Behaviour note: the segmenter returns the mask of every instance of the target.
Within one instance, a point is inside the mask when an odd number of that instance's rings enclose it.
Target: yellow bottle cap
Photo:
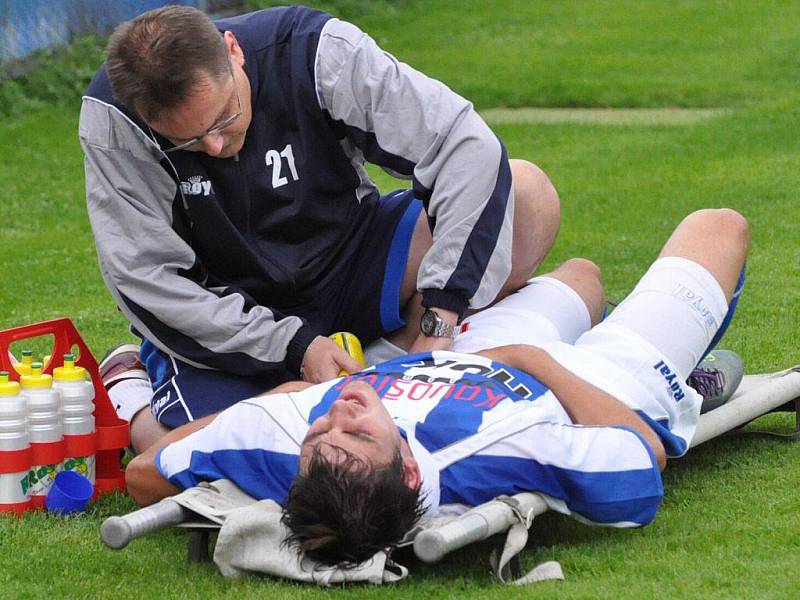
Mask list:
[[[16,372],[21,375],[30,375],[31,371],[31,365],[33,361],[33,352],[30,350],[22,350],[21,355],[21,362],[17,362],[12,365]]]
[[[9,380],[9,373],[6,371],[0,371],[0,396],[13,396],[18,394],[20,386],[18,382]]]
[[[83,367],[75,366],[75,356],[72,354],[64,354],[64,363],[62,367],[58,367],[53,370],[53,379],[56,381],[81,381],[85,380],[86,371]]]
[[[20,382],[22,388],[48,388],[52,386],[52,375],[42,373],[42,363],[38,362],[31,364],[31,373],[28,375],[21,375]]]

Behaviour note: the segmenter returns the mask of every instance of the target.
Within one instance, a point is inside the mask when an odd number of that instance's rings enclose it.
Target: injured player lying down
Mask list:
[[[631,294],[602,323],[603,301],[598,269],[591,262],[575,258],[550,274],[532,279],[521,291],[467,320],[450,351],[403,356],[348,377],[317,385],[287,384],[264,396],[242,401],[221,413],[177,429],[132,462],[127,469],[128,490],[143,505],[205,480],[230,479],[251,496],[281,502],[293,543],[310,557],[328,564],[353,565],[398,542],[421,515],[461,511],[501,495],[528,491],[541,493],[553,509],[594,524],[640,527],[653,519],[663,494],[660,472],[669,458],[686,452],[698,421],[701,397],[684,383],[723,324],[743,266],[749,237],[746,219],[729,209],[695,211],[680,224]]]

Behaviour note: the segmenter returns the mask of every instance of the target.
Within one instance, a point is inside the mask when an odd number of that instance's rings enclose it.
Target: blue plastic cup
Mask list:
[[[57,474],[45,501],[45,507],[50,512],[66,515],[81,512],[85,509],[93,493],[93,485],[86,477],[79,473],[72,471],[62,471]]]

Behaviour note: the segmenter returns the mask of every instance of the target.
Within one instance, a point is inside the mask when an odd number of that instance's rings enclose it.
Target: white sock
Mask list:
[[[407,354],[407,352],[384,338],[379,338],[364,348],[364,356],[367,367],[379,363]]]
[[[137,413],[144,408],[150,406],[150,402],[153,395],[153,391],[149,381],[141,379],[128,379],[116,383],[108,392],[110,398],[119,418],[123,419],[130,422]]]

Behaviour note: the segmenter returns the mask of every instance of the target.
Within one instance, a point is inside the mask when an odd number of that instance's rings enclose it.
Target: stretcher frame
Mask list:
[[[524,538],[511,551],[507,541],[503,556],[492,560],[496,575],[504,582],[519,575],[517,555],[527,540],[527,531],[535,518],[549,509],[545,499],[538,493],[522,493],[509,497],[501,497],[471,509],[463,514],[442,524],[422,525],[409,534],[401,545],[413,545],[414,554],[423,562],[437,562],[449,553],[470,544],[510,530],[513,526],[521,524],[525,527]],[[771,436],[787,441],[800,441],[800,365],[779,372],[745,376],[733,397],[725,404],[701,416],[691,447],[696,447],[715,437],[740,429],[755,419],[771,412],[795,412],[795,430],[787,435],[761,431],[747,432]],[[207,562],[211,560],[209,550],[210,533],[221,526],[198,515],[167,497],[158,503],[119,517],[108,517],[101,529],[101,539],[111,548],[120,549],[139,536],[168,527],[179,526],[188,530],[187,557],[190,562]]]

